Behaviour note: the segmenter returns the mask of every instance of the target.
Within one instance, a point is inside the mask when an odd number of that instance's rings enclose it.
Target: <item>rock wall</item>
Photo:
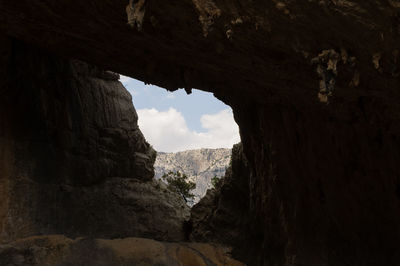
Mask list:
[[[399,132],[398,105],[382,95],[372,96],[341,97],[334,100],[327,106],[316,109],[306,109],[296,108],[294,103],[289,105],[273,104],[266,106],[259,106],[254,110],[236,108],[237,121],[242,127],[244,152],[252,168],[250,178],[251,216],[255,218],[254,225],[262,225],[263,248],[263,258],[257,262],[268,264],[297,263],[307,265],[396,265],[399,258],[399,248],[396,243],[400,236],[400,229],[398,179],[400,169],[397,163],[400,158],[398,136]],[[387,89],[398,87],[398,80]],[[374,89],[365,84],[364,90]],[[256,121],[248,119],[257,116]],[[383,88],[375,84],[381,92]]]
[[[16,41],[7,41],[9,48],[2,60],[2,101],[1,108],[2,138],[16,140],[19,151],[16,159],[17,164],[21,162],[26,165],[16,165],[22,176],[26,171],[33,180],[43,182],[88,185],[100,182],[109,176],[132,177],[144,180],[150,180],[154,174],[152,167],[155,156],[137,126],[137,115],[131,102],[131,97],[118,80],[119,76],[111,72],[103,71],[81,62],[61,59]],[[26,161],[33,161],[27,166]]]
[[[399,155],[400,116],[399,95],[400,6],[398,1],[360,1],[294,0],[270,1],[248,0],[239,1],[207,0],[140,1],[140,5],[127,7],[128,1],[95,0],[81,1],[8,1],[0,3],[0,28],[8,34],[64,56],[77,58],[173,90],[179,88],[196,88],[214,92],[216,96],[231,106],[240,129],[244,155],[247,159],[249,172],[248,216],[250,220],[246,230],[236,229],[249,238],[244,244],[257,239],[257,250],[246,244],[239,245],[244,259],[251,265],[398,265],[398,243],[400,238]],[[3,160],[2,169],[5,176],[13,175],[13,169],[4,160],[13,160],[15,154],[8,149],[0,154]],[[6,193],[0,203],[16,202]],[[11,143],[3,143],[2,147],[10,147]]]
[[[137,125],[137,115],[130,95],[118,80],[117,74],[99,69],[79,61],[60,58],[16,40],[4,37],[0,44],[4,55],[1,59],[0,136],[0,242],[6,242],[30,235],[62,233],[71,236],[111,237],[134,236],[150,237],[162,240],[184,240],[183,223],[188,219],[189,211],[182,199],[168,191],[160,182],[153,181],[155,152],[145,140]]]
[[[397,265],[400,251],[396,243],[400,235],[400,218],[398,214],[400,206],[398,175],[399,145],[397,136],[399,128],[397,119],[388,114],[395,114],[398,107],[387,98],[360,97],[353,104],[336,102],[318,110],[304,110],[282,105],[258,106],[253,109],[234,107],[236,118],[241,128],[245,165],[238,155],[232,158],[248,172],[233,171],[234,179],[228,179],[217,196],[210,199],[208,195],[197,205],[193,207],[192,216],[193,223],[192,240],[216,240],[230,245],[236,241],[234,254],[250,265]],[[244,205],[247,199],[240,190],[224,191],[224,187],[244,187],[240,177],[247,178],[250,192],[248,205],[238,209],[237,196]],[[232,239],[228,237],[235,226],[245,233]],[[247,221],[236,217],[249,217]]]
[[[237,247],[234,251],[238,257],[242,251],[247,259],[253,254],[259,252],[260,242],[248,235],[257,230],[249,230],[250,223],[249,212],[249,178],[250,170],[248,167],[248,163],[243,153],[243,148],[241,144],[235,144],[232,150],[232,160],[220,185],[213,189],[209,189],[206,195],[202,198],[198,204],[194,205],[191,211],[191,218],[189,223],[191,227],[191,233],[189,238],[194,241],[209,241],[223,243],[230,246]],[[252,229],[255,229],[255,224],[251,224]],[[246,242],[246,249],[242,244]]]

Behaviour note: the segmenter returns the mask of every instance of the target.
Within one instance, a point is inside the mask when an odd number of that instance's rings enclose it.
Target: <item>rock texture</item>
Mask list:
[[[5,55],[2,59],[2,71],[1,124],[1,136],[4,141],[12,142],[18,152],[15,162],[21,177],[25,176],[37,181],[54,183],[61,182],[73,185],[88,185],[97,183],[110,176],[131,177],[144,180],[151,180],[154,175],[153,165],[156,154],[145,140],[137,125],[137,115],[132,103],[131,96],[118,80],[119,75],[101,70],[81,62],[62,59],[14,40],[6,39],[2,44]]]
[[[152,181],[144,182],[136,179],[120,178],[110,178],[105,181],[96,185],[80,187],[58,184],[39,184],[35,182],[26,180],[19,180],[19,189],[11,191],[21,197],[16,202],[17,206],[11,204],[11,208],[3,224],[4,228],[1,234],[2,242],[6,242],[26,236],[62,233],[70,237],[120,238],[132,236],[144,237],[167,241],[180,241],[185,239],[184,226],[185,222],[189,220],[190,212],[188,207],[180,196],[175,194],[168,190],[165,184],[159,181]]]
[[[258,249],[261,243],[258,240],[256,235],[250,236],[243,235],[243,232],[250,232],[248,227],[250,220],[248,216],[249,204],[249,185],[248,181],[249,175],[249,170],[246,159],[243,154],[243,149],[241,144],[235,144],[232,150],[232,163],[227,170],[222,184],[214,189],[208,190],[206,195],[192,208],[190,221],[191,231],[190,239],[194,240],[220,242],[239,248],[235,252],[239,254],[244,251],[249,258]],[[252,224],[253,230],[256,229],[256,224]],[[246,243],[247,247],[243,249],[243,243]],[[253,239],[249,243],[248,239]],[[248,252],[253,249],[253,252]]]
[[[175,243],[159,242],[152,240],[140,238],[130,238],[109,240],[99,239],[90,239],[80,238],[74,240],[61,235],[49,235],[51,236],[34,237],[23,239],[17,241],[6,245],[0,246],[0,264],[10,266],[59,266],[64,265],[85,266],[89,265],[110,266],[148,266],[152,265],[169,266],[204,266],[208,265],[223,266],[227,265],[232,266],[241,266],[243,264],[229,257],[229,249],[219,246],[207,244],[195,243]]]
[[[274,0],[270,1],[250,0],[237,1],[203,0],[142,1],[140,11],[133,8],[134,28],[131,19],[126,12],[127,0],[49,1],[3,0],[0,4],[0,29],[10,35],[67,57],[77,58],[172,90],[178,88],[195,88],[214,92],[216,96],[231,106],[240,129],[243,151],[247,160],[249,193],[248,198],[248,227],[240,234],[248,239],[244,243],[259,243],[256,251],[251,245],[241,244],[242,257],[249,265],[398,265],[400,232],[400,166],[400,130],[399,81],[400,5],[398,0],[379,1],[351,0],[343,1],[329,0]],[[33,118],[5,114],[22,110],[18,101],[9,105],[1,104],[2,132],[11,128],[9,117],[25,125]],[[7,177],[11,172],[14,153],[10,152],[10,142],[2,140],[1,173]],[[6,193],[2,196],[1,205],[19,201]],[[22,135],[10,130],[9,139],[18,139]],[[21,80],[30,84],[36,80],[35,76],[28,76]],[[24,94],[21,102],[31,102],[32,96]],[[42,132],[36,126],[21,132]],[[3,218],[6,212],[2,205],[0,214]],[[44,168],[51,173],[53,164]],[[3,177],[1,183],[7,183],[9,179]],[[63,96],[61,103],[68,102]]]
[[[191,150],[173,153],[158,153],[154,166],[155,174],[155,178],[157,179],[161,178],[164,173],[168,173],[170,171],[179,171],[186,174],[190,180],[196,183],[196,189],[191,192],[195,195],[194,203],[197,203],[206,193],[207,189],[212,188],[211,180],[214,176],[223,177],[225,174],[226,168],[228,168],[231,156],[231,149],[224,149],[205,149]]]
[[[130,95],[118,80],[119,76],[78,61],[63,59],[12,39],[4,38],[1,44],[5,56],[1,58],[2,68],[0,107],[0,242],[8,242],[22,237],[40,234],[64,234],[68,236],[115,237],[137,236],[176,241],[184,239],[183,224],[189,217],[189,211],[181,198],[167,190],[164,184],[153,180],[155,152],[145,140],[137,125],[137,117]]]

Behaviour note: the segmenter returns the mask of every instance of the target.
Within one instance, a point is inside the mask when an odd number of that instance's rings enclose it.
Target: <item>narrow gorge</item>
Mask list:
[[[258,1],[188,0],[156,1],[148,0],[26,1],[2,0],[0,7],[0,265],[301,265],[398,265],[400,258],[400,90],[400,2],[396,0],[381,1],[287,0]],[[189,93],[194,88],[210,92],[232,108],[243,141],[233,148],[231,165],[221,186],[209,193],[190,210],[180,198],[154,178],[155,152],[144,138],[137,125],[137,115],[128,92],[124,89],[116,72],[174,91],[182,87]]]

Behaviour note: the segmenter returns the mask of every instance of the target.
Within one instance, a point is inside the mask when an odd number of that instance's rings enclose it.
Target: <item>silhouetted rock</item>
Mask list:
[[[22,237],[40,234],[63,234],[74,237],[83,236],[110,238],[134,236],[147,237],[162,240],[178,241],[184,239],[183,224],[189,217],[189,209],[181,198],[168,190],[164,184],[153,179],[155,152],[145,140],[137,125],[137,115],[130,95],[118,80],[119,75],[108,71],[104,71],[79,61],[63,59],[15,40],[7,39],[1,43],[6,56],[2,58],[2,96],[0,100],[0,194],[0,242],[8,242]]]
[[[239,212],[234,203],[242,199],[248,221],[231,219],[230,223],[215,227],[207,237],[224,228],[232,228],[230,236],[238,235],[236,250],[243,261],[253,265],[398,265],[400,260],[400,78],[400,1],[323,0],[225,1],[216,0],[164,1],[141,0],[139,5],[127,7],[129,1],[100,0],[72,1],[45,1],[3,0],[0,5],[0,28],[4,33],[68,58],[74,58],[172,90],[194,88],[208,91],[232,107],[235,119],[239,126],[244,155],[246,159],[248,195],[227,200],[234,194],[228,190],[223,210],[235,214]],[[97,100],[95,91],[88,95],[82,90],[68,98],[70,80],[75,81],[68,68],[52,60],[49,68],[39,64],[48,58],[46,54],[28,55],[24,52],[7,53],[9,42],[1,41],[0,112],[0,220],[9,223],[22,219],[22,226],[30,223],[22,214],[28,206],[19,206],[20,199],[31,199],[29,190],[18,186],[22,178],[44,183],[64,181],[78,186],[98,183],[108,176],[148,176],[140,172],[129,158],[132,154],[125,137],[119,130],[112,130],[110,143],[106,129],[95,127],[94,119],[82,120],[85,116],[98,111],[96,103],[110,103]],[[135,145],[135,152],[147,154],[146,144],[140,148]],[[241,187],[240,178],[232,182],[232,187]],[[78,136],[70,132],[83,132]],[[102,126],[112,125],[111,120]],[[104,135],[106,144],[100,142]]]
[[[189,239],[197,241],[208,241],[224,243],[231,246],[240,247],[250,237],[241,233],[248,230],[248,226],[250,219],[248,216],[249,208],[249,188],[248,179],[249,171],[246,159],[243,154],[243,149],[241,144],[235,144],[232,150],[232,163],[227,170],[222,184],[216,188],[208,190],[204,198],[202,198],[198,204],[194,205],[191,211],[191,218],[190,223],[192,227],[192,231]],[[261,243],[247,242],[247,246],[255,246]],[[239,247],[238,253],[243,250]],[[248,252],[248,247],[245,252]]]

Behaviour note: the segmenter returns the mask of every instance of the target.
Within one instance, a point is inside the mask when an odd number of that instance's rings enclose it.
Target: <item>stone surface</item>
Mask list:
[[[191,217],[190,221],[191,231],[190,240],[220,242],[239,248],[234,251],[238,254],[244,251],[246,256],[250,258],[250,254],[257,250],[261,243],[257,241],[257,236],[251,236],[243,234],[243,232],[251,232],[248,227],[250,222],[249,213],[249,187],[248,180],[250,172],[247,165],[247,161],[243,154],[243,149],[241,144],[235,144],[232,150],[232,163],[227,170],[224,178],[222,184],[213,189],[208,190],[204,198],[202,198],[198,204],[194,205],[191,211]],[[242,248],[245,242],[247,248]],[[252,227],[257,226],[253,223]],[[252,238],[252,241],[247,241]],[[252,248],[255,251],[251,252]]]
[[[153,180],[155,152],[145,140],[137,125],[137,116],[130,95],[118,80],[118,74],[101,70],[84,63],[60,58],[12,39],[4,39],[1,45],[6,55],[2,58],[0,111],[0,242],[7,242],[30,235],[62,233],[68,236],[117,237],[137,236],[176,241],[184,239],[184,223],[189,217],[189,210],[180,197],[167,190],[164,184]]]
[[[400,232],[400,166],[400,131],[399,80],[400,6],[398,1],[374,1],[356,0],[340,1],[314,0],[270,1],[248,0],[239,1],[203,0],[146,1],[141,31],[129,26],[126,8],[128,1],[123,0],[53,1],[49,0],[27,1],[4,0],[0,4],[0,29],[8,34],[64,56],[75,58],[173,90],[177,88],[195,88],[210,91],[232,107],[240,131],[244,154],[247,159],[249,193],[247,230],[236,228],[248,239],[240,245],[242,257],[250,265],[398,265]],[[12,174],[11,161],[15,155],[8,150],[1,153],[3,177]],[[1,117],[22,108],[13,102],[12,106],[1,104]],[[6,193],[0,203],[17,202]],[[11,128],[2,117],[0,131]],[[27,118],[21,115],[14,120],[26,122]],[[34,77],[27,76],[25,80],[34,81]],[[31,99],[30,95],[24,95],[21,99]],[[0,216],[7,213],[2,206]],[[255,247],[244,243],[260,243]],[[9,147],[10,143],[3,143],[1,147]],[[10,136],[17,138],[15,130]]]
[[[6,33],[36,44],[53,51],[99,65],[169,89],[186,88],[195,88],[216,92],[220,95],[246,91],[247,95],[261,102],[277,93],[287,96],[297,93],[307,103],[318,98],[319,80],[316,65],[312,66],[310,61],[326,50],[334,49],[339,51],[343,48],[348,59],[355,56],[357,68],[339,71],[339,76],[351,82],[357,69],[361,85],[371,77],[368,72],[376,71],[372,58],[376,54],[381,54],[381,69],[389,75],[398,73],[390,66],[397,58],[393,53],[398,49],[399,31],[399,5],[397,0],[368,2],[359,0],[337,1],[319,0],[301,1],[276,0],[266,2],[249,0],[235,1],[209,0],[139,1],[137,15],[127,15],[126,8],[130,0],[77,1],[61,1],[42,0],[32,3],[26,0],[15,1],[7,0],[0,4],[0,28]],[[134,25],[141,14],[140,29],[130,26],[134,16]],[[282,73],[291,73],[290,77]]]
[[[205,149],[191,150],[173,153],[158,153],[154,166],[155,174],[155,178],[157,179],[161,178],[164,173],[168,173],[169,171],[185,173],[191,181],[196,183],[196,187],[192,192],[195,196],[194,203],[197,203],[206,193],[207,189],[212,188],[211,180],[214,176],[223,177],[225,174],[226,169],[229,165],[231,154],[231,149],[224,149]]]
[[[21,197],[14,201],[18,206],[12,204],[7,217],[3,224],[4,228],[1,233],[2,241],[6,242],[23,237],[39,234],[41,235],[62,233],[70,237],[92,237],[103,238],[144,237],[167,241],[181,241],[185,239],[184,225],[191,215],[188,207],[180,196],[171,192],[164,183],[155,180],[144,182],[136,179],[120,178],[109,178],[104,182],[96,185],[79,187],[66,185],[42,184],[31,181],[19,180],[19,189],[12,192]]]
[[[20,177],[26,177],[40,182],[61,183],[76,185],[88,185],[97,183],[110,176],[130,177],[149,181],[154,175],[153,165],[155,158],[155,152],[145,140],[137,125],[137,115],[132,103],[131,96],[118,80],[118,74],[104,71],[81,62],[62,59],[14,40],[9,40],[3,46],[10,45],[4,48],[5,55],[2,59],[2,72],[1,123],[0,138],[11,143],[16,167]]]
[[[245,265],[229,257],[229,248],[214,245],[199,243],[176,243],[160,242],[148,239],[140,238],[128,238],[111,240],[80,238],[74,240],[61,235],[51,235],[47,236],[34,237],[23,239],[4,245],[0,246],[0,264],[10,266],[65,266],[69,265],[80,266],[94,265],[103,266],[129,266],[133,265],[138,266],[149,266],[153,265],[168,266],[204,266],[208,265],[223,266],[238,266]]]

